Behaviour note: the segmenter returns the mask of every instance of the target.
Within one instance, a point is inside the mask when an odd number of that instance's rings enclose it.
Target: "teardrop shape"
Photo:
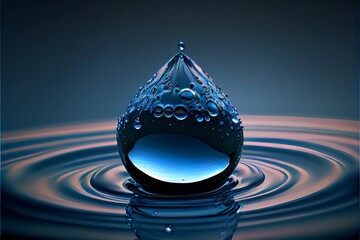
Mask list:
[[[117,138],[119,153],[125,167],[133,179],[148,191],[172,194],[190,193],[206,191],[218,187],[224,183],[238,163],[243,145],[243,129],[237,116],[237,112],[219,87],[197,64],[181,51],[173,57],[140,89],[124,112],[123,123],[117,126]],[[134,125],[128,128],[129,123]]]

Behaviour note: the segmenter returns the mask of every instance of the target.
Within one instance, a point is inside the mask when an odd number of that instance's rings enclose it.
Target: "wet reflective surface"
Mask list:
[[[164,197],[148,193],[132,183],[118,156],[113,121],[48,128],[2,134],[2,226],[3,236],[16,235],[48,238],[125,239],[134,239],[140,237],[161,236],[166,239],[185,239],[192,235],[199,237],[225,235],[223,239],[253,239],[322,239],[352,237],[357,238],[359,225],[358,214],[359,207],[358,182],[359,153],[358,122],[354,121],[311,118],[256,116],[244,116],[245,140],[242,158],[231,177],[236,185],[211,194],[194,194],[185,198],[181,196]],[[212,223],[211,231],[203,225],[207,220]],[[150,222],[154,225],[144,224]]]

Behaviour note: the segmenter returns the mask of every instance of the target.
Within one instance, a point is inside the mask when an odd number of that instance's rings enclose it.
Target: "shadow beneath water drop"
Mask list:
[[[223,186],[216,190],[205,193],[193,195],[172,196],[153,194],[145,191],[132,180],[128,180],[125,186],[136,194],[131,199],[126,208],[126,220],[137,238],[142,240],[163,239],[194,239],[219,240],[231,239],[236,229],[239,218],[241,206],[235,201],[231,190],[239,183],[230,178]]]

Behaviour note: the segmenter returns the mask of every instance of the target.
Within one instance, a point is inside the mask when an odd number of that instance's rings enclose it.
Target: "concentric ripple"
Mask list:
[[[359,173],[359,138],[357,121],[314,118],[261,116],[244,116],[245,142],[241,161],[231,177],[239,182],[231,191],[231,197],[242,206],[233,239],[304,239],[308,237],[326,238],[331,237],[353,237],[358,235],[359,187],[358,179]],[[8,133],[2,135],[2,230],[5,234],[47,238],[120,239],[134,239],[134,235],[125,218],[126,208],[134,194],[124,186],[129,177],[118,156],[113,122],[100,122]],[[171,229],[174,233],[177,229],[176,222],[171,222]],[[139,203],[139,199],[133,199],[131,204]],[[161,214],[153,217],[162,218]],[[168,211],[166,219],[170,219]]]

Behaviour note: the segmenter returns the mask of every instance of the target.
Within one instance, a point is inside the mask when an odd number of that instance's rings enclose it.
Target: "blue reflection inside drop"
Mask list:
[[[196,139],[182,135],[170,134],[153,134],[144,137],[138,140],[133,148],[128,155],[131,162],[141,171],[151,177],[162,181],[174,183],[190,183],[204,180],[214,176],[224,171],[229,164],[229,157],[215,150],[205,143]]]

